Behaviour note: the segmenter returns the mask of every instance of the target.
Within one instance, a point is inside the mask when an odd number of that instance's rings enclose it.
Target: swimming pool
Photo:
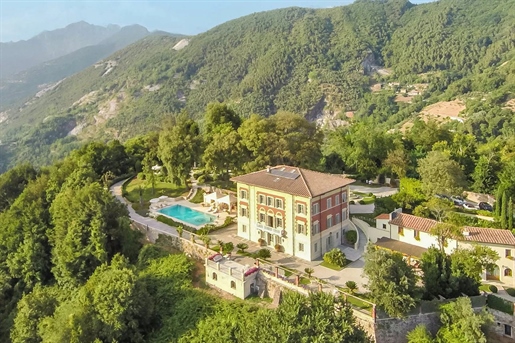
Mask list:
[[[201,212],[192,209],[181,205],[174,205],[169,207],[163,208],[158,211],[163,214],[182,221],[195,226],[200,226],[209,223],[214,222],[215,218],[214,216]]]

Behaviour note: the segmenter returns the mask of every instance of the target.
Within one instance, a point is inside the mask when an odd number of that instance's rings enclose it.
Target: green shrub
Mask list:
[[[184,230],[186,230],[190,232],[194,232],[198,231],[194,228],[175,221],[172,219],[168,217],[161,215],[160,215],[155,219],[158,221],[174,227],[177,227],[182,226]]]
[[[146,176],[145,173],[141,172],[140,171],[137,175],[137,179],[141,180],[145,180]]]
[[[348,289],[349,289],[350,293],[354,293],[357,290],[358,286],[357,288],[357,283],[353,281],[347,281],[345,284]]]
[[[368,195],[369,197],[373,197],[374,195],[374,194],[370,192],[369,194],[368,192]]]
[[[494,285],[489,285],[489,289],[492,293],[496,293],[498,292],[498,288]]]
[[[367,203],[363,200],[361,200],[360,199],[359,204],[363,205]]]
[[[346,241],[350,244],[355,244],[357,240],[357,233],[355,230],[345,231],[345,237]]]
[[[228,242],[223,245],[223,251],[227,253],[232,252],[234,249],[234,244],[232,242]]]
[[[507,288],[506,291],[510,296],[515,297],[515,289],[513,288]]]
[[[492,294],[487,295],[487,306],[493,309],[495,309],[508,314],[513,315],[514,311],[514,305],[513,303],[509,301]]]
[[[354,199],[353,201],[352,199],[349,203],[349,204],[354,205],[355,203]]]
[[[248,249],[248,244],[244,243],[238,243],[236,246],[240,252],[245,252],[246,249]]]
[[[332,264],[340,267],[344,267],[346,263],[346,261],[345,254],[339,249],[335,248],[329,251],[330,252],[325,253],[323,258],[326,263]]]
[[[257,258],[266,259],[271,257],[271,253],[269,249],[263,248],[264,249],[260,249],[256,254],[255,252],[255,257]]]

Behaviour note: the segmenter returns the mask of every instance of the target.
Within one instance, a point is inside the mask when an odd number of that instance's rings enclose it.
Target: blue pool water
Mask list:
[[[180,220],[192,225],[196,226],[200,226],[214,221],[215,217],[211,215],[197,211],[185,206],[179,205],[175,205],[173,206],[167,207],[159,210],[159,212],[163,214]]]

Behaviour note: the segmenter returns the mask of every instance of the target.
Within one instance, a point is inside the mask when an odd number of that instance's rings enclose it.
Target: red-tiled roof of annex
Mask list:
[[[375,219],[384,220],[386,220],[390,218],[389,214],[387,213],[382,213],[375,217]]]
[[[266,169],[251,173],[231,178],[231,181],[261,187],[272,190],[280,191],[290,194],[307,197],[315,197],[348,185],[356,181],[339,175],[328,174],[295,167],[281,165],[283,166],[270,167],[270,172]],[[273,173],[280,172],[285,175],[289,174],[294,175],[300,175],[296,178],[290,177],[285,177]]]
[[[464,235],[463,241],[498,244],[503,245],[515,245],[515,237],[509,230],[495,229],[491,228],[469,227],[463,227],[463,231],[469,233]],[[407,214],[400,213],[393,219],[389,222],[390,224],[429,233],[432,227],[436,225],[437,221],[431,219],[423,218]]]

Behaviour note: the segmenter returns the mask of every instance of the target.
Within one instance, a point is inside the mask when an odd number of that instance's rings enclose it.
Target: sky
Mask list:
[[[122,0],[115,1],[101,0],[58,0],[54,1],[32,0],[0,0],[0,42],[26,40],[42,32],[64,27],[74,22],[83,21],[93,24],[105,26],[109,24],[116,24],[122,26],[136,24],[144,26],[151,31],[156,30],[192,35],[206,31],[226,21],[252,13],[281,8],[294,6],[314,8],[326,8],[349,4],[353,0],[342,0],[338,1],[322,0],[225,0]],[[432,0],[412,0],[413,3],[424,3]]]

